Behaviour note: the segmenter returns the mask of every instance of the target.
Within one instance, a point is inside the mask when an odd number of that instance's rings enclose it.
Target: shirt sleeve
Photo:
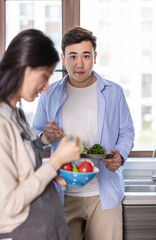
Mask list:
[[[135,134],[134,129],[133,122],[129,108],[123,92],[123,90],[121,90],[120,97],[120,102],[119,100],[120,108],[120,124],[118,140],[115,148],[118,149],[119,153],[122,155],[123,159],[123,164],[125,160],[126,160],[129,153],[133,147],[134,145],[134,136]]]
[[[55,170],[48,162],[44,164],[39,168],[35,171],[34,171],[31,160],[30,160],[23,143],[20,137],[20,135],[16,137],[16,132],[12,131],[11,127],[8,134],[8,130],[5,130],[5,126],[1,127],[0,150],[1,153],[0,164],[0,212],[5,216],[11,217],[15,216],[21,212],[35,199],[44,191],[47,185],[57,174]]]
[[[46,102],[46,97],[45,93],[41,93],[43,94],[41,95],[38,103],[37,108],[33,121],[32,125],[32,129],[39,137],[43,132],[43,130],[47,120],[49,119],[47,119]]]

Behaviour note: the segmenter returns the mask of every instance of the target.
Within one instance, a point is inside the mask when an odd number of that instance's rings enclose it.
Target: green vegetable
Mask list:
[[[88,154],[86,153],[93,154],[104,154],[105,151],[104,150],[99,144],[95,144],[89,149],[83,146],[82,141],[80,144],[80,152],[83,153]]]
[[[82,142],[80,142],[80,152],[82,153],[86,153],[87,154],[89,150],[87,149],[89,148],[84,147],[84,146]]]
[[[82,142],[80,142],[80,153],[83,153],[84,149],[84,146]]]
[[[83,153],[87,153],[85,154],[89,153],[89,149],[85,147],[84,148]]]
[[[104,154],[105,151],[104,150],[99,144],[95,144],[89,149],[89,153],[92,154]]]

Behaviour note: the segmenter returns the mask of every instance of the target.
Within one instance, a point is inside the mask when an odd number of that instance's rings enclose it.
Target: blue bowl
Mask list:
[[[58,172],[62,178],[66,181],[67,185],[75,187],[79,187],[83,186],[88,182],[94,178],[95,176],[99,171],[100,170],[96,167],[94,167],[94,171],[92,172],[84,173],[68,171],[62,169],[61,168]]]

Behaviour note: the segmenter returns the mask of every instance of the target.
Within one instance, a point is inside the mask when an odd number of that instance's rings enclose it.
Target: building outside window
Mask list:
[[[12,38],[21,31],[31,28],[35,28],[42,31],[50,37],[53,41],[60,55],[61,51],[62,25],[62,0],[46,1],[41,1],[35,0],[37,1],[17,0],[6,0],[6,7],[5,5],[6,11],[6,48],[12,39]],[[36,98],[33,103],[25,102],[27,101],[22,100],[22,105],[25,112],[28,120],[31,125],[33,118],[37,106],[38,98]],[[50,83],[58,80],[62,78],[62,73],[55,72],[50,79]],[[55,68],[61,69],[62,65],[61,60]]]
[[[142,92],[142,97],[147,98],[152,98],[152,74],[142,74],[142,81],[141,85],[142,84],[141,88]]]
[[[155,93],[156,85],[156,69],[154,64],[156,61],[156,5],[154,0],[97,0],[95,5],[95,0],[80,0],[80,24],[81,26],[91,30],[97,37],[97,54],[98,52],[97,62],[94,69],[105,78],[118,83],[122,86],[133,118],[136,136],[134,150],[138,151],[151,150],[155,149],[156,135],[156,97]],[[6,48],[10,41],[18,32],[28,28],[38,28],[44,32],[54,40],[55,45],[60,53],[61,52],[62,24],[66,29],[74,23],[74,18],[68,19],[68,14],[64,14],[64,18],[68,20],[68,24],[64,25],[66,21],[62,21],[62,5],[68,10],[70,5],[66,8],[65,2],[61,0],[38,1],[16,0],[5,0],[6,6],[5,10],[6,18]],[[30,115],[29,120],[31,120],[37,104],[35,103],[27,107],[28,103],[24,103],[25,111]],[[55,73],[50,82],[58,80],[62,77],[62,73]],[[62,63],[60,62],[56,69],[62,69]],[[73,4],[79,2],[78,0],[74,0]],[[74,13],[78,13],[74,7]],[[89,11],[87,11],[89,5]]]
[[[95,0],[80,0],[80,25],[92,31],[97,38],[97,62],[94,69],[105,78],[118,83],[122,86],[131,112],[134,123],[136,137],[135,138],[135,146],[133,150],[140,151],[156,149],[156,97],[155,93],[156,85],[156,68],[154,64],[156,60],[156,6],[155,1],[147,0],[97,0],[95,5]],[[86,15],[86,10],[90,5],[90,9],[87,13],[87,18]]]

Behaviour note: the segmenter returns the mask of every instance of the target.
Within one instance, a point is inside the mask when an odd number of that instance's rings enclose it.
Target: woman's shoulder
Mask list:
[[[17,128],[14,122],[10,119],[6,117],[0,113],[0,129],[1,135],[3,134],[7,136],[9,136],[13,134],[16,135],[14,134],[18,133]]]

